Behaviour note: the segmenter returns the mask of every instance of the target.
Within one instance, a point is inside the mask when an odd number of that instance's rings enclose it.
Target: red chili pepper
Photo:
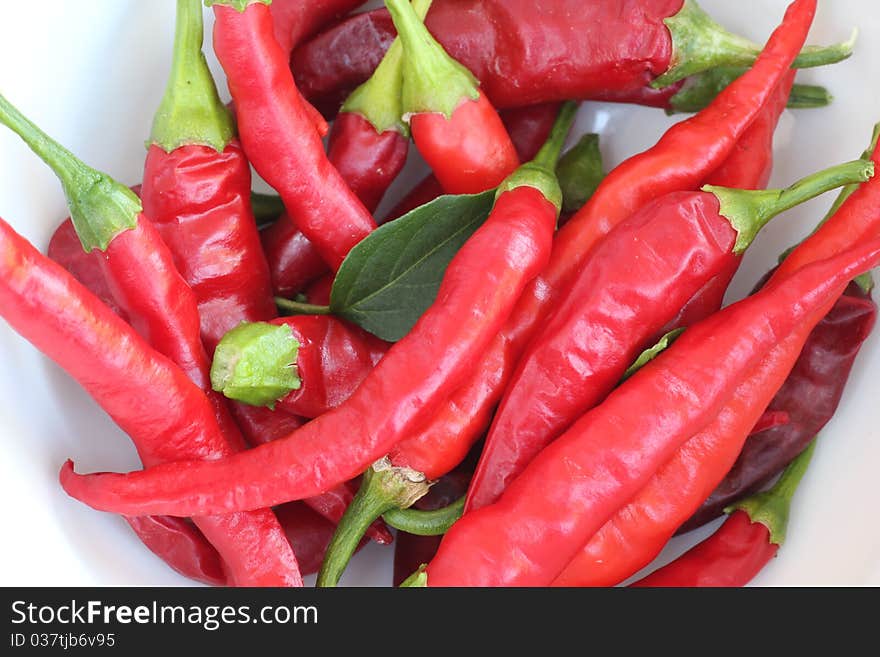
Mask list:
[[[327,159],[319,134],[314,129],[288,68],[284,53],[273,35],[273,24],[269,8],[260,1],[217,0],[213,5],[215,18],[214,50],[227,75],[229,88],[235,103],[239,133],[249,160],[260,175],[279,192],[290,215],[331,268],[337,268],[352,247],[375,228],[375,222]]]
[[[398,39],[389,49],[370,79],[353,91],[344,104],[335,120],[328,145],[328,158],[370,212],[374,212],[388,188],[402,170],[408,155],[410,130],[403,118],[404,112],[401,102],[403,82],[403,47]],[[430,0],[417,0],[413,8],[421,21],[430,6]]]
[[[217,423],[215,411],[205,395],[182,370],[148,346],[138,334],[56,264],[41,254],[0,220],[0,312],[11,326],[75,378],[132,439],[145,466],[182,458],[216,458],[232,452]],[[223,556],[234,582],[239,585],[302,585],[295,558],[273,514],[267,510],[216,517],[193,518],[199,528]]]
[[[631,585],[637,587],[741,587],[749,583],[777,553],[784,541],[792,497],[810,463],[816,445],[814,440],[786,469],[777,483],[769,490],[738,502],[726,509],[730,516],[714,534],[670,563]]]
[[[546,262],[555,225],[560,193],[551,172],[533,165],[519,170],[503,184],[491,215],[459,251],[448,266],[435,302],[403,339],[396,343],[346,402],[283,439],[211,464],[181,463],[163,466],[148,473],[84,478],[74,475],[68,463],[62,477],[70,492],[100,506],[122,500],[124,507],[169,506],[180,512],[184,507],[247,506],[271,499],[273,504],[309,497],[358,475],[432,414],[465,379],[477,356],[484,350],[503,323],[524,286]],[[121,484],[129,490],[121,497],[105,494],[107,485]]]
[[[242,324],[224,337],[217,349],[212,370],[212,382],[215,389],[231,399],[258,406],[271,404],[288,413],[305,418],[315,418],[342,404],[353,392],[385,354],[390,345],[355,326],[329,316],[300,316],[274,319],[271,323]],[[254,348],[264,353],[277,348],[273,341],[287,341],[289,349],[281,349],[275,358],[260,358],[259,362],[250,358]],[[272,339],[273,345],[265,344]]]
[[[618,382],[640,353],[658,340],[679,309],[721,272],[731,271],[766,222],[787,209],[846,183],[845,170],[851,170],[851,180],[864,179],[864,161],[840,166],[795,183],[789,190],[749,191],[709,187],[700,192],[677,192],[650,203],[621,223],[591,251],[539,333],[529,342],[511,379],[492,424],[483,453],[468,494],[467,508],[474,509],[495,502],[529,462],[585,412],[600,402]]]
[[[632,575],[652,560],[660,552],[682,520],[690,515],[733,463],[752,427],[778,388],[782,385],[820,312],[781,342],[741,385],[731,399],[710,423],[682,445],[671,459],[659,469],[643,488],[609,518],[554,580],[554,586],[612,586]]]
[[[185,577],[207,584],[217,586],[225,586],[228,582],[221,557],[217,551],[193,523],[186,519],[169,516],[143,516],[137,517],[125,518],[145,546],[174,570]]]
[[[479,89],[476,80],[469,71],[447,55],[421,22],[419,16],[407,0],[385,0],[397,28],[404,52],[402,100],[403,116],[408,118],[415,144],[446,192],[452,194],[478,193],[498,186],[520,164],[513,144],[493,106]]]
[[[520,160],[528,161],[534,158],[547,139],[560,108],[558,103],[548,103],[524,108],[515,108],[499,112],[501,118]],[[386,216],[385,221],[395,219],[443,194],[444,190],[434,175],[428,175],[403,197]]]
[[[282,49],[289,58],[293,48],[304,40],[309,38],[329,24],[337,20],[363,4],[365,0],[273,0],[270,6],[274,27],[275,37]]]
[[[419,579],[431,586],[468,585],[547,586],[580,548],[604,523],[644,489],[675,453],[695,435],[718,433],[742,440],[775,392],[772,381],[758,382],[753,375],[785,350],[792,354],[789,369],[801,347],[790,335],[805,339],[813,323],[820,319],[853,276],[873,266],[880,257],[880,239],[839,256],[804,268],[788,278],[690,328],[669,348],[614,391],[602,404],[585,414],[571,429],[535,459],[496,503],[465,514],[446,534],[437,555]],[[740,436],[732,428],[739,419],[738,410],[760,406]],[[712,459],[697,458],[698,470],[716,466]],[[781,366],[775,368],[779,387],[788,371]]]
[[[753,69],[730,85],[710,107],[693,117],[672,127],[653,148],[626,161],[607,176],[588,203],[557,232],[549,265],[526,289],[502,331],[488,349],[470,378],[410,441],[425,446],[447,442],[447,436],[478,436],[484,432],[493,411],[528,341],[569,285],[591,248],[617,225],[649,202],[668,193],[694,190],[734,151],[735,146],[774,97],[808,31],[815,8],[815,2],[798,1],[790,8],[782,25],[775,32]]]
[[[628,102],[674,110],[681,84],[668,82],[718,67],[746,66],[756,58],[759,48],[727,32],[703,13],[695,3],[678,0],[591,0],[559,0],[537,3],[526,0],[435,0],[425,24],[445,50],[475,75],[492,104],[499,109],[567,99]],[[349,91],[369,77],[396,34],[392,23],[384,9],[352,16],[298,47],[291,60],[298,87],[328,118],[334,115]],[[826,49],[807,50],[797,66],[829,64],[849,56],[854,45],[850,42]],[[705,102],[718,87],[710,84],[699,95]],[[656,90],[656,82],[669,86]]]

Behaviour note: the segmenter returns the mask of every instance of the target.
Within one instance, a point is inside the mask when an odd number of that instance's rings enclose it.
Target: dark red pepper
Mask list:
[[[760,49],[735,38],[715,24],[713,28],[723,44],[726,40],[738,55],[731,60],[700,39],[704,33],[697,29],[687,34],[696,40],[671,35],[664,21],[672,16],[686,17],[696,9],[692,1],[684,12],[682,0],[559,0],[537,3],[530,0],[435,0],[425,24],[447,51],[475,75],[492,104],[499,109],[567,99],[625,102],[665,108],[675,107],[673,97],[682,89],[678,82],[657,90],[651,86],[662,75],[661,83],[679,76],[667,77],[672,62],[688,64],[689,47],[707,57],[709,67],[750,64]],[[293,53],[292,66],[299,88],[327,117],[333,117],[349,91],[369,77],[394,37],[395,29],[385,10],[380,9],[351,17],[303,44]],[[852,43],[813,53],[822,64],[838,61],[852,53]],[[684,67],[682,73],[698,73],[706,68]]]

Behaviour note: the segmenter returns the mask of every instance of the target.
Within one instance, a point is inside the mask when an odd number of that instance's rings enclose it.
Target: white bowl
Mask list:
[[[191,585],[147,552],[119,518],[92,510],[67,497],[56,482],[59,465],[73,456],[80,471],[126,471],[140,466],[128,440],[74,381],[0,321],[0,494],[4,500],[4,540],[0,542],[0,585]],[[169,70],[175,3],[126,0],[51,0],[38,3],[4,3],[0,25],[0,91],[48,132],[89,163],[130,184],[140,180],[146,137]],[[876,471],[880,466],[880,414],[873,377],[880,373],[880,330],[864,345],[837,415],[823,432],[814,461],[795,499],[787,543],[753,583],[757,585],[880,585],[880,525],[877,521]],[[812,171],[857,157],[868,144],[873,124],[880,120],[880,7],[863,0],[822,0],[809,42],[826,44],[846,39],[856,25],[861,31],[855,55],[843,64],[799,73],[799,81],[824,84],[836,97],[828,109],[785,112],[777,133],[773,185],[782,186]],[[42,250],[67,210],[61,190],[52,173],[9,132],[0,129],[0,214]],[[600,132],[608,166],[650,146],[674,120],[655,109],[592,103],[582,106],[575,133]],[[774,262],[777,254],[811,230],[831,202],[830,195],[792,211],[769,226],[749,252],[731,291],[731,299],[741,297]],[[787,0],[700,0],[706,10],[733,31],[762,43],[782,16]],[[392,549],[371,545],[356,556],[342,583],[352,585],[390,585]],[[709,532],[705,529],[674,541],[659,559],[666,560]],[[207,45],[206,49],[223,95],[228,97],[222,72]]]

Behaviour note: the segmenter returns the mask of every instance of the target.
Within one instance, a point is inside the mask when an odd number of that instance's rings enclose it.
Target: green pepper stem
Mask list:
[[[284,213],[285,209],[283,202],[279,196],[275,194],[267,194],[256,192],[251,192],[251,205],[257,225],[261,228],[268,225],[280,217]]]
[[[286,315],[290,316],[299,315],[330,315],[332,312],[329,306],[311,304],[287,299],[280,297],[275,297],[276,306]]]
[[[221,100],[203,52],[203,12],[201,0],[177,0],[177,8],[173,58],[171,72],[162,101],[155,115],[149,142],[169,152],[185,145],[205,145],[222,152],[234,136],[234,124],[230,113]]]
[[[137,226],[138,217],[142,210],[140,200],[130,189],[114,180],[109,176],[88,166],[51,138],[28,119],[4,97],[0,94],[0,121],[18,135],[55,173],[61,182],[69,207],[73,224],[85,251],[89,252],[96,248],[104,251],[118,234]]]
[[[792,498],[809,465],[815,450],[815,438],[804,451],[788,465],[774,486],[769,490],[753,495],[730,506],[725,509],[725,513],[731,513],[737,510],[741,510],[748,514],[752,522],[759,522],[765,525],[770,533],[770,542],[780,546],[784,543]]]
[[[577,114],[579,104],[573,101],[568,101],[561,106],[547,139],[531,162],[538,166],[554,172],[558,162],[566,139],[571,129]]]
[[[562,193],[562,211],[566,213],[574,213],[581,209],[592,196],[605,177],[602,155],[599,145],[600,139],[597,134],[584,134],[578,142],[561,157],[556,168],[556,173]]]
[[[864,182],[874,176],[874,163],[868,160],[857,160],[829,168],[802,179],[784,190],[740,190],[706,185],[701,189],[716,196],[720,203],[720,214],[729,220],[734,229],[739,233],[733,253],[741,253],[746,249],[769,220],[781,213],[822,194],[845,185]]]
[[[379,135],[390,130],[394,130],[409,139],[409,126],[403,120],[404,111],[402,101],[404,48],[400,38],[395,38],[385,55],[370,78],[351,93],[341,108],[341,112],[357,113],[370,123]],[[433,0],[413,0],[412,7],[420,21],[424,21]]]
[[[577,113],[578,105],[575,101],[568,101],[562,105],[547,140],[533,160],[520,166],[500,184],[496,192],[496,199],[504,193],[524,186],[533,187],[542,193],[545,198],[557,208],[557,213],[561,210],[563,198],[562,191],[555,172],[560,153]]]
[[[361,486],[339,522],[326,552],[317,580],[317,587],[335,587],[369,526],[382,515],[395,508],[407,508],[427,493],[430,485],[423,474],[409,468],[395,467],[386,456],[372,466],[364,474]]]
[[[275,403],[292,391],[301,388],[301,383],[296,365],[299,343],[293,335],[292,329],[285,324],[278,325],[262,322],[241,324],[225,334],[216,348],[210,374],[213,389],[227,397],[250,405],[274,407]]]
[[[749,40],[731,33],[717,23],[693,0],[685,0],[681,10],[675,15],[664,20],[671,36],[673,51],[668,71],[651,82],[653,87],[662,88],[696,74],[720,67],[750,67],[761,53],[761,47]],[[811,46],[804,48],[794,62],[791,68],[807,68],[837,63],[851,56],[857,36],[856,30],[848,41],[826,47]]]
[[[477,100],[479,96],[478,82],[471,72],[447,54],[443,48],[429,32],[408,0],[385,0],[404,50],[402,69],[403,73],[402,104],[403,119],[408,122],[411,115],[422,113],[441,113],[449,120],[457,108],[466,100]]]
[[[462,516],[465,502],[464,496],[451,504],[441,509],[426,511],[411,509],[394,508],[383,513],[382,517],[386,524],[401,531],[420,536],[437,536],[445,534],[452,525]]]
[[[671,98],[666,113],[670,115],[678,113],[691,113],[700,111],[706,107],[728,86],[746,72],[747,68],[737,67],[720,67],[689,77],[680,90]],[[790,92],[787,107],[791,109],[805,109],[825,107],[833,101],[833,97],[827,89],[822,86],[795,84]]]

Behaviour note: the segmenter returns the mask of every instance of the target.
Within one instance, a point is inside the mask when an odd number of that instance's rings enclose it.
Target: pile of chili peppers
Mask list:
[[[58,176],[70,209],[43,254],[0,219],[0,316],[77,381],[133,441],[145,469],[127,474],[78,474],[70,461],[60,471],[64,491],[96,509],[121,515],[148,549],[182,575],[210,585],[298,586],[313,572],[318,586],[337,586],[353,554],[368,541],[394,545],[395,586],[614,586],[633,580],[676,535],[730,514],[708,539],[633,584],[637,586],[743,586],[753,579],[783,545],[791,498],[813,455],[816,438],[839,405],[852,367],[877,318],[869,271],[880,262],[880,152],[876,136],[864,155],[770,190],[775,128],[784,110],[817,111],[832,100],[824,88],[796,83],[797,69],[844,61],[855,45],[805,46],[818,0],[793,0],[763,47],[732,34],[713,21],[694,0],[385,0],[386,9],[366,11],[357,0],[205,0],[214,17],[212,43],[232,99],[225,105],[205,60],[203,0],[177,0],[173,63],[165,94],[158,102],[140,184],[131,189],[79,160],[0,95],[0,117]],[[691,113],[610,172],[603,169],[599,135],[587,135],[565,149],[580,104],[599,99]],[[744,298],[724,305],[744,253],[775,216],[837,187],[843,189],[827,218]],[[432,172],[400,199],[386,193],[402,172],[420,159]],[[278,195],[252,193],[252,168]]]

